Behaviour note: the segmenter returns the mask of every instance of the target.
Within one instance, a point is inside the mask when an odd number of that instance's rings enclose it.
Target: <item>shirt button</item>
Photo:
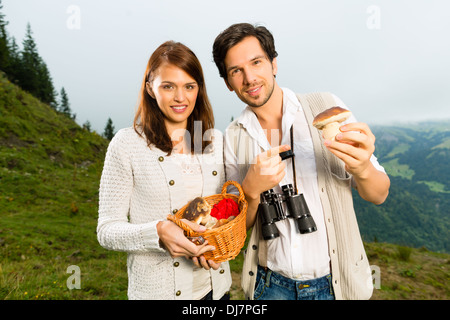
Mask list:
[[[253,250],[257,250],[257,245],[253,245],[252,248]]]
[[[253,271],[250,271],[249,274],[251,276],[255,275],[254,274]]]
[[[174,180],[170,180],[169,183],[170,186],[172,186],[176,183],[175,182]]]
[[[176,296],[180,296],[181,295],[181,291],[179,289],[176,293]]]
[[[179,262],[175,262],[173,265],[174,267],[178,267],[179,266]]]
[[[161,156],[157,159],[161,162],[165,161],[164,160],[164,157],[162,156]]]
[[[213,170],[215,171],[212,172],[213,176],[217,176],[218,172],[217,174],[217,171]]]

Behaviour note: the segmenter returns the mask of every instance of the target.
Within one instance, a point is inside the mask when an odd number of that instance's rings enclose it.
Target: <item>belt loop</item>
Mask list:
[[[272,272],[273,271],[268,268],[266,268],[266,278],[265,285],[266,287],[270,287],[270,280]]]
[[[329,274],[325,277],[327,278],[330,290],[330,294],[333,295],[334,295],[334,292],[332,282],[332,276],[333,275]]]

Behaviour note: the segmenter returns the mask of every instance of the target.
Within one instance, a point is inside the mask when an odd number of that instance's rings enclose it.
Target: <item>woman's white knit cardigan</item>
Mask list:
[[[99,199],[99,213],[97,233],[99,243],[107,249],[127,252],[128,286],[128,299],[192,299],[192,276],[193,262],[185,258],[173,258],[160,246],[156,226],[159,221],[165,220],[167,215],[175,212],[192,199],[186,199],[183,185],[181,169],[174,159],[157,148],[149,148],[145,140],[138,135],[133,128],[126,128],[119,131],[109,144],[105,160],[100,184]],[[203,196],[220,193],[224,180],[224,172],[222,151],[223,145],[222,136],[217,136],[208,148],[213,150],[198,156],[203,176]],[[231,277],[228,263],[222,263],[219,270],[211,270],[213,293],[214,300],[219,298],[231,287]]]

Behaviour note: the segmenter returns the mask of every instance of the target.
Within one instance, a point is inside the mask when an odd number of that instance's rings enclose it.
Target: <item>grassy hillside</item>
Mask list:
[[[97,134],[81,129],[75,122],[53,110],[6,80],[4,76],[0,76],[0,299],[117,299],[126,298],[126,271],[124,255],[102,249],[98,244],[95,233],[97,220],[99,182],[107,141]],[[66,281],[71,274],[65,273],[70,265],[80,266],[83,290],[67,290]]]
[[[100,136],[82,129],[73,121],[58,113],[10,83],[0,74],[0,299],[26,299],[126,299],[127,278],[126,269],[126,254],[105,250],[99,246],[96,236],[98,201],[98,188],[107,142]],[[383,243],[366,243],[371,264],[381,266],[381,289],[375,292],[374,299],[449,299],[449,255],[432,253],[426,250],[411,249]],[[242,264],[242,254],[230,264],[233,271],[233,299],[243,298],[239,283]],[[72,265],[79,266],[81,273],[81,289],[68,290],[67,281],[71,274],[66,271]]]

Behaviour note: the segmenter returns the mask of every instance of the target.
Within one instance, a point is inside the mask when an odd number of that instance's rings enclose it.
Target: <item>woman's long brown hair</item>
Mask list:
[[[195,106],[187,122],[187,130],[190,134],[190,148],[191,152],[198,152],[198,146],[202,145],[202,152],[210,142],[208,139],[203,139],[204,132],[214,127],[214,120],[212,108],[208,98],[201,64],[196,56],[188,47],[181,43],[172,41],[167,41],[156,49],[149,59],[140,92],[137,111],[135,115],[133,126],[136,132],[140,135],[144,134],[149,147],[153,145],[163,151],[170,155],[173,149],[172,141],[167,131],[164,120],[165,118],[158,105],[156,100],[149,95],[146,89],[146,82],[151,82],[155,71],[164,63],[168,63],[180,68],[192,77],[197,83],[199,88]],[[201,137],[197,131],[194,135],[194,122],[201,121]]]

